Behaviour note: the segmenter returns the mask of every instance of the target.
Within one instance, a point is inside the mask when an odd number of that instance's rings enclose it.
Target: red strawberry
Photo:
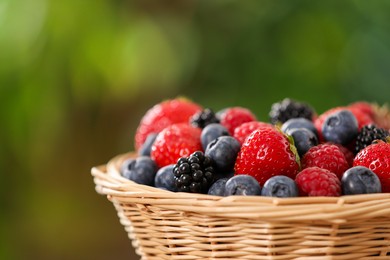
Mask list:
[[[354,166],[365,166],[371,170],[377,175],[381,182],[382,188],[382,192],[386,193],[390,192],[390,144],[380,141],[377,143],[371,144],[359,152],[356,156],[353,163]]]
[[[159,133],[152,147],[151,153],[151,157],[157,164],[160,168],[167,165],[176,163],[179,158],[188,156],[194,152],[202,150],[200,139],[201,129],[193,127],[188,124],[181,123],[183,124],[175,124],[168,127]]]
[[[242,124],[236,128],[235,128],[233,136],[239,141],[241,145],[243,144],[247,136],[248,136],[255,130],[265,127],[269,127],[273,128],[274,126],[268,123],[255,121],[251,121],[253,122],[247,122]]]
[[[349,110],[353,113],[356,118],[358,122],[359,131],[363,126],[367,125],[375,123],[374,122],[374,120],[372,116],[364,110],[363,110],[357,106],[353,107],[348,107],[348,111]]]
[[[359,102],[355,102],[348,105],[348,108],[350,108],[354,110],[358,110],[366,114],[372,118],[374,118],[374,116],[375,114],[373,105],[367,102],[363,101],[357,101]]]
[[[275,129],[266,127],[253,131],[246,139],[237,157],[235,165],[235,174],[246,174],[256,178],[258,182],[262,185],[271,177],[277,175],[284,175],[294,179],[299,169],[299,164],[296,155],[291,149],[295,149],[294,145],[291,145],[287,137],[279,131]]]
[[[341,196],[341,186],[339,178],[333,173],[328,170],[317,167],[310,167],[305,169],[298,173],[295,179],[297,185],[299,189],[301,196]]]
[[[221,124],[226,127],[231,135],[233,135],[235,128],[246,122],[256,121],[256,116],[249,110],[245,108],[239,107],[231,107],[233,108],[228,108],[218,113],[220,121]]]
[[[349,167],[348,163],[345,157],[340,148],[333,144],[328,143],[324,143],[310,148],[308,152],[303,156],[302,161],[302,167],[303,169],[315,166],[321,168],[326,169],[334,173],[341,179],[342,175]]]
[[[168,126],[173,124],[180,123],[188,123],[191,116],[203,109],[200,106],[186,99],[182,98],[164,101],[156,105],[147,111],[147,113],[143,116],[136,132],[135,139],[135,144],[137,151],[145,141],[148,135],[152,133],[158,133]]]

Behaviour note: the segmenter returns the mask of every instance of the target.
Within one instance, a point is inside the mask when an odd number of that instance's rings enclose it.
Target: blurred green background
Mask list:
[[[133,149],[133,136],[139,120],[148,108],[164,99],[184,95],[205,106],[217,110],[229,106],[245,106],[255,112],[260,120],[266,121],[271,104],[288,96],[312,104],[319,113],[330,107],[358,100],[374,101],[382,104],[390,100],[390,2],[385,0],[365,1],[319,1],[229,0],[171,1],[79,0],[0,0],[0,190],[1,200],[0,259],[136,259],[126,234],[120,225],[113,207],[104,197],[96,194],[90,171],[91,166],[103,164],[117,154]]]

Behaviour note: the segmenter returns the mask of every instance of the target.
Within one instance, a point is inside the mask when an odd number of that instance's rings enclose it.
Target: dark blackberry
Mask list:
[[[184,157],[180,158],[176,164],[173,169],[175,184],[177,187],[178,191],[184,192],[199,193],[207,193],[208,189],[212,184],[214,180],[214,176],[215,172],[212,166],[211,159],[203,154],[205,153],[200,151],[196,151],[188,157]]]
[[[214,123],[219,123],[219,118],[218,120],[215,114],[211,109],[207,108],[195,114],[191,117],[190,122],[194,127],[202,128],[202,129],[208,125]]]
[[[305,118],[311,121],[315,112],[312,107],[307,104],[303,103],[287,98],[286,98],[280,102],[274,103],[271,108],[271,110],[269,114],[270,120],[272,124],[283,123],[292,118]]]
[[[373,141],[378,140],[386,141],[386,137],[390,135],[388,131],[382,128],[380,128],[374,125],[370,124],[362,127],[357,137],[356,138],[355,149],[355,153],[357,153],[369,145],[372,144]]]

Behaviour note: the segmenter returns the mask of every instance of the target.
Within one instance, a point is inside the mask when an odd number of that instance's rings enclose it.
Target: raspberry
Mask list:
[[[386,137],[388,137],[390,133],[386,130],[382,128],[377,127],[374,125],[365,125],[361,130],[356,138],[355,153],[357,153],[369,145],[372,144],[373,141],[378,140],[386,141]]]
[[[292,118],[305,118],[311,121],[315,115],[313,108],[307,104],[287,98],[280,102],[274,103],[271,108],[271,110],[269,114],[270,120],[272,124],[283,123]]]
[[[182,157],[187,156],[194,152],[202,149],[200,139],[201,129],[193,127],[187,124],[181,123],[183,124],[175,124],[168,127],[159,133],[152,147],[151,154],[151,158],[156,161],[157,164],[160,168],[167,165],[176,163],[179,158]]]
[[[301,196],[341,196],[341,186],[339,178],[333,173],[328,170],[317,167],[310,167],[305,169],[298,173],[295,179],[297,186],[298,184],[299,191]]]
[[[255,130],[265,127],[269,127],[273,128],[273,126],[271,124],[262,122],[254,121],[250,122],[244,123],[236,128],[235,128],[233,136],[239,141],[241,145],[243,144],[247,136],[249,135]]]
[[[262,128],[252,132],[246,139],[237,157],[235,165],[235,174],[246,174],[256,178],[258,182],[262,185],[271,177],[277,175],[284,175],[293,179],[298,171],[299,167],[296,154],[292,151],[296,148],[291,144],[285,135],[281,132],[272,128]]]
[[[178,191],[184,192],[201,193],[206,193],[214,180],[214,170],[211,164],[211,159],[203,154],[204,153],[200,151],[196,151],[188,157],[181,157],[177,162],[173,169],[175,183],[177,187]]]
[[[344,155],[346,160],[347,160],[347,162],[350,168],[351,166],[352,168],[354,158],[355,156],[348,148],[340,144],[335,144],[340,150]]]
[[[353,163],[354,166],[364,166],[368,168],[374,172],[379,178],[381,182],[382,186],[382,192],[386,193],[390,192],[390,144],[382,141],[378,141],[378,143],[371,144],[359,152],[356,156]]]
[[[219,120],[211,109],[207,108],[202,111],[198,112],[191,117],[190,122],[194,127],[204,128],[208,125],[214,123],[219,123]]]
[[[318,145],[311,148],[309,150],[302,158],[302,165],[303,169],[316,166],[320,168],[326,169],[334,173],[341,179],[342,175],[349,167],[348,163],[344,155],[341,151],[340,148],[333,144],[329,143],[325,143]]]
[[[186,99],[182,98],[177,98],[179,99],[168,100],[160,103],[148,110],[141,120],[136,132],[135,139],[135,144],[136,150],[139,150],[142,145],[145,141],[148,135],[152,133],[159,133],[165,128],[173,124],[180,123],[188,123],[191,116],[198,112],[202,109],[199,105],[192,102]]]
[[[218,113],[220,117],[220,123],[227,128],[230,134],[233,135],[235,128],[247,122],[256,121],[256,116],[249,110],[245,108],[239,107],[231,107],[233,108],[228,108],[219,113]]]

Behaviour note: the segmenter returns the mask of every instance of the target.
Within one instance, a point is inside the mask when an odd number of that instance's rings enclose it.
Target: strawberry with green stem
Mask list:
[[[292,141],[279,130],[275,128],[269,128],[265,127],[254,131],[248,136],[242,146],[237,158],[235,165],[235,174],[245,174],[253,176],[262,186],[270,177],[278,175],[283,175],[294,179],[300,168],[299,159],[296,149]]]

